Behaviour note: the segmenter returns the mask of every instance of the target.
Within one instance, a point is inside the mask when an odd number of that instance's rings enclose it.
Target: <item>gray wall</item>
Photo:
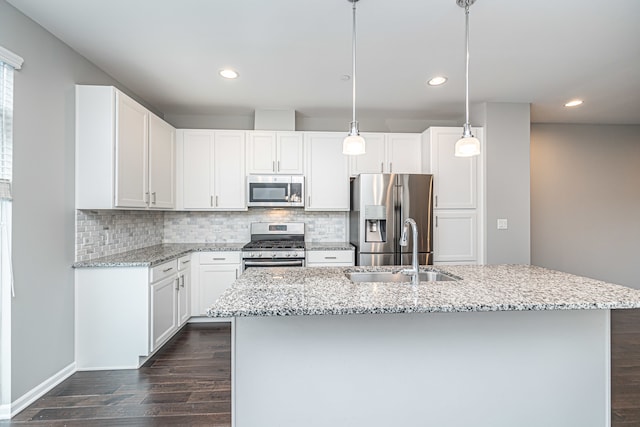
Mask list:
[[[640,126],[616,126],[537,124],[532,126],[531,139],[531,214],[532,264],[539,265],[624,285],[640,289],[640,136]]]
[[[486,260],[487,264],[530,264],[530,105],[523,103],[487,103],[473,107],[472,124],[484,126],[486,143],[484,155],[486,159],[485,184]],[[497,230],[497,219],[508,219],[508,230]]]
[[[12,302],[12,367],[12,402],[54,374],[74,362],[74,288],[72,264],[74,260],[74,84],[116,84],[114,80],[4,1],[0,0],[0,44],[24,58],[23,68],[14,75],[14,148],[13,257],[16,295]]]

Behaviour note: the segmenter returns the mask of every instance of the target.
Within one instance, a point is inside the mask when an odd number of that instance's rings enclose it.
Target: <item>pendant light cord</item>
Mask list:
[[[352,124],[352,129],[356,124],[356,2],[359,0],[349,0],[353,2],[352,3],[353,26],[352,27],[352,96],[353,100],[352,111],[352,115],[353,119]]]
[[[465,35],[466,39],[465,43],[466,49],[466,92],[465,96],[466,102],[466,123],[468,127],[469,123],[469,57],[470,59],[469,50],[469,4],[467,3],[465,7],[465,20],[466,28]]]

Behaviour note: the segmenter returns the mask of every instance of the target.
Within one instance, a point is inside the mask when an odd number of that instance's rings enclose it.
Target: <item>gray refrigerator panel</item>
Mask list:
[[[432,252],[432,202],[433,184],[432,175],[421,175],[414,174],[410,175],[397,175],[397,196],[398,218],[396,225],[398,231],[396,233],[399,239],[406,218],[413,218],[416,222],[418,230],[418,252]],[[403,252],[410,253],[413,247],[412,234],[409,229],[409,238],[408,245],[405,247],[400,247],[397,240],[396,252]]]
[[[363,266],[379,266],[396,265],[395,260],[395,253],[360,253],[356,261],[356,265]]]
[[[433,253],[418,253],[419,265],[433,265]],[[411,266],[412,262],[412,253],[402,253],[400,257],[399,265]]]
[[[399,238],[395,225],[396,221],[396,198],[395,175],[389,174],[362,174],[354,181],[358,189],[353,202],[357,211],[357,244],[359,252],[370,253],[396,253],[396,243]],[[379,232],[379,239],[371,230]]]

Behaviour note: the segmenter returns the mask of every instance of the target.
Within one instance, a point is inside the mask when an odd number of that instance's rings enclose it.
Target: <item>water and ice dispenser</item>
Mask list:
[[[364,214],[365,228],[365,242],[386,242],[387,240],[386,229],[387,231],[386,207],[383,205],[366,205]]]

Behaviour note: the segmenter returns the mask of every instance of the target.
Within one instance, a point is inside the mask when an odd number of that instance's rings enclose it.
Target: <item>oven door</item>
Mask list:
[[[263,268],[272,267],[304,267],[304,258],[297,258],[293,259],[289,258],[271,258],[269,259],[247,259],[243,260],[243,272],[246,268],[253,267]]]

